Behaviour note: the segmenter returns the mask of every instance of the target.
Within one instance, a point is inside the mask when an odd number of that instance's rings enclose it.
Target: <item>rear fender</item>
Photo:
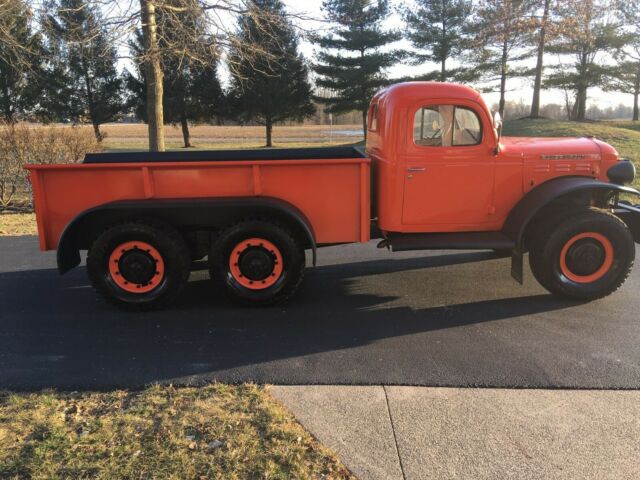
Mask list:
[[[197,199],[117,201],[92,208],[81,213],[67,225],[61,236],[57,251],[57,260],[59,273],[65,273],[80,264],[80,250],[88,249],[91,243],[100,232],[112,224],[130,219],[152,218],[164,221],[172,226],[191,230],[220,228],[240,218],[250,216],[263,216],[275,219],[291,228],[296,236],[302,241],[305,248],[312,248],[314,266],[316,262],[316,243],[314,230],[309,220],[297,207],[280,199],[268,197],[226,197]]]
[[[503,227],[503,233],[515,241],[517,252],[525,252],[525,233],[532,220],[539,214],[544,214],[544,208],[560,198],[581,193],[605,195],[610,192],[631,194],[640,196],[640,192],[633,188],[600,181],[585,177],[561,177],[544,183],[527,193],[511,211]],[[638,242],[638,235],[634,231],[634,236]],[[624,214],[631,218],[633,214]]]

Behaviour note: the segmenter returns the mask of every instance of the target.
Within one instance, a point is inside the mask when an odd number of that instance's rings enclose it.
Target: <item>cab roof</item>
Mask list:
[[[435,98],[447,98],[464,99],[474,101],[478,101],[481,97],[480,93],[474,89],[465,85],[430,81],[416,81],[395,84],[385,88],[375,95],[374,100],[378,100],[382,99],[390,101],[401,101],[404,99],[410,99],[427,96]]]

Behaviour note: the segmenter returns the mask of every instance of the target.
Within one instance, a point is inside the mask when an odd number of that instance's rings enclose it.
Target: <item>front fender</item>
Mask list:
[[[602,192],[613,192],[630,194],[640,196],[640,192],[634,188],[600,181],[585,177],[561,177],[544,183],[527,193],[511,211],[503,227],[503,233],[514,241],[519,252],[524,250],[524,237],[526,229],[533,218],[552,202],[566,195],[583,191]]]
[[[65,273],[80,264],[80,250],[88,249],[92,240],[105,228],[115,223],[129,219],[152,218],[158,219],[178,228],[183,227],[192,229],[220,228],[243,216],[264,216],[276,219],[290,226],[305,242],[305,247],[312,249],[314,266],[316,262],[316,244],[315,233],[309,220],[297,207],[281,199],[270,197],[224,197],[222,198],[142,200],[112,202],[89,209],[81,213],[68,224],[61,235],[57,251],[58,269],[60,273]]]

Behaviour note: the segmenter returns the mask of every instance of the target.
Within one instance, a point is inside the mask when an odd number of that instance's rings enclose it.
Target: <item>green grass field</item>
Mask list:
[[[503,132],[505,136],[567,137],[578,137],[590,135],[614,146],[622,157],[630,159],[635,163],[639,173],[634,184],[635,188],[640,188],[640,122],[624,121],[584,122],[575,122],[540,119],[532,120],[526,119],[505,122]]]

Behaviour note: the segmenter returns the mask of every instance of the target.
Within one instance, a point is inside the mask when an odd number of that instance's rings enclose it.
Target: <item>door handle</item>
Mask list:
[[[406,169],[408,170],[406,171],[411,172],[424,172],[426,169],[426,167],[411,167]]]

